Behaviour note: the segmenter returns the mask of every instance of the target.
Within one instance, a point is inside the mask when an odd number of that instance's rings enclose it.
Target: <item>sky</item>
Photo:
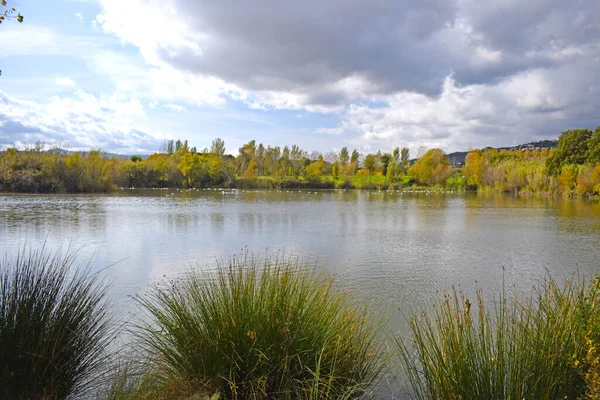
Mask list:
[[[420,146],[452,152],[488,146],[508,146],[544,139],[556,139],[563,130],[600,126],[600,0],[250,0],[6,0],[26,17],[22,24],[9,20],[0,25],[0,147],[31,145],[37,141],[74,150],[100,149],[121,154],[144,154],[157,152],[166,139],[182,139],[202,150],[217,136],[225,140],[227,153],[237,154],[237,149],[252,139],[270,146],[298,145],[309,152],[339,151],[344,146],[364,153],[407,146],[414,155]]]

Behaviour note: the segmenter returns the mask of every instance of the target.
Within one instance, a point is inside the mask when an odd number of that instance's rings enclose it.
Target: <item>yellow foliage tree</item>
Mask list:
[[[409,173],[420,183],[424,185],[434,185],[445,184],[446,180],[452,174],[452,169],[444,152],[441,149],[435,148],[429,150],[420,158],[416,161],[414,165],[410,168]]]

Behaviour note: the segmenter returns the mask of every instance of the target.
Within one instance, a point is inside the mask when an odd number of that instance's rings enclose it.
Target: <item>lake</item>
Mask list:
[[[501,290],[503,281],[508,290],[528,292],[549,273],[560,281],[576,272],[590,274],[600,269],[600,203],[581,200],[497,195],[412,193],[377,191],[302,191],[170,190],[125,190],[109,195],[0,195],[0,253],[16,254],[23,246],[38,247],[43,245],[52,250],[60,246],[79,250],[80,261],[91,260],[93,270],[100,270],[112,281],[111,296],[115,309],[125,321],[137,310],[130,296],[143,292],[153,283],[185,273],[190,266],[214,267],[216,261],[247,251],[258,255],[286,253],[313,262],[321,269],[336,275],[336,283],[362,301],[369,301],[380,314],[385,314],[393,331],[406,332],[405,314],[412,311],[426,310],[437,293],[448,290],[453,284],[471,295],[477,286],[491,295]]]

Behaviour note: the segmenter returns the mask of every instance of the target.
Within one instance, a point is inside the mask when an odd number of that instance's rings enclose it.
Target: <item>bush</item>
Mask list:
[[[256,178],[248,178],[240,179],[235,182],[235,187],[241,189],[271,189],[275,186],[275,182],[271,179],[263,179],[255,177]]]
[[[360,184],[359,188],[365,190],[377,190],[378,188],[378,187],[375,183],[369,182],[365,182],[361,184]]]
[[[249,398],[253,397],[302,398],[309,395],[315,398],[335,398],[343,393],[365,391],[377,379],[381,367],[378,329],[366,315],[364,308],[356,307],[345,295],[334,289],[332,280],[293,260],[266,260],[261,264],[257,259],[233,258],[228,266],[219,265],[218,270],[212,273],[191,272],[188,279],[157,287],[139,301],[152,318],[152,323],[142,325],[139,337],[164,387],[186,387],[187,393],[220,394],[226,398]]]
[[[600,296],[597,281],[588,287],[584,280],[568,281],[561,288],[551,278],[533,296],[523,303],[515,297],[510,303],[503,294],[491,314],[486,308],[483,296],[479,291],[473,310],[470,301],[454,292],[442,300],[432,317],[425,315],[421,318],[412,317],[410,323],[413,335],[413,347],[397,341],[407,375],[417,398],[424,399],[488,398],[492,399],[540,399],[579,398],[598,389],[598,355],[590,353],[590,345],[600,339],[597,329],[599,318],[597,307]]]
[[[80,269],[72,275],[70,269],[74,261],[74,256],[50,255],[43,251],[26,253],[24,249],[15,260],[5,259],[0,262],[0,399],[62,399],[84,392],[98,382],[100,368],[106,358],[104,351],[111,339],[106,307],[104,301],[107,286],[98,282],[97,277]]]
[[[344,181],[340,182],[336,185],[336,189],[354,189],[354,186],[351,181],[347,178]]]

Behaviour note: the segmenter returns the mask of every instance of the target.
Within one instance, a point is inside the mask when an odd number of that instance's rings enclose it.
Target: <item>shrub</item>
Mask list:
[[[187,279],[156,288],[140,299],[142,307],[149,312],[153,322],[141,326],[139,337],[164,386],[185,385],[191,393],[218,393],[227,398],[243,398],[273,396],[279,398],[296,398],[310,395],[316,398],[333,398],[344,393],[366,390],[377,378],[381,367],[378,328],[366,314],[364,308],[355,306],[346,295],[335,290],[331,279],[319,274],[298,261],[264,258],[262,266],[259,260],[242,257],[233,259],[227,267],[220,264],[216,272],[191,272]]]
[[[105,302],[106,286],[98,281],[97,276],[88,274],[85,269],[79,268],[73,275],[71,269],[75,257],[71,255],[63,256],[58,253],[51,255],[44,251],[23,251],[13,260],[6,258],[0,262],[0,399],[62,399],[84,392],[98,382],[100,368],[106,358],[104,351],[111,339],[109,324]]]
[[[590,353],[590,345],[600,338],[596,330],[599,319],[597,307],[600,296],[597,283],[588,287],[584,280],[568,281],[561,288],[551,278],[533,296],[522,303],[516,297],[509,303],[503,294],[492,313],[487,309],[482,295],[479,291],[475,306],[454,291],[440,302],[432,317],[425,315],[421,318],[412,317],[410,322],[413,338],[413,346],[397,341],[408,378],[417,398],[422,399],[490,398],[497,399],[534,399],[579,398],[598,389],[598,355]]]
[[[354,186],[351,181],[347,178],[343,180],[345,181],[340,182],[337,184],[336,185],[336,189],[354,189]]]
[[[378,188],[378,187],[375,183],[369,182],[362,182],[364,183],[360,184],[359,188],[365,190],[377,190]]]

